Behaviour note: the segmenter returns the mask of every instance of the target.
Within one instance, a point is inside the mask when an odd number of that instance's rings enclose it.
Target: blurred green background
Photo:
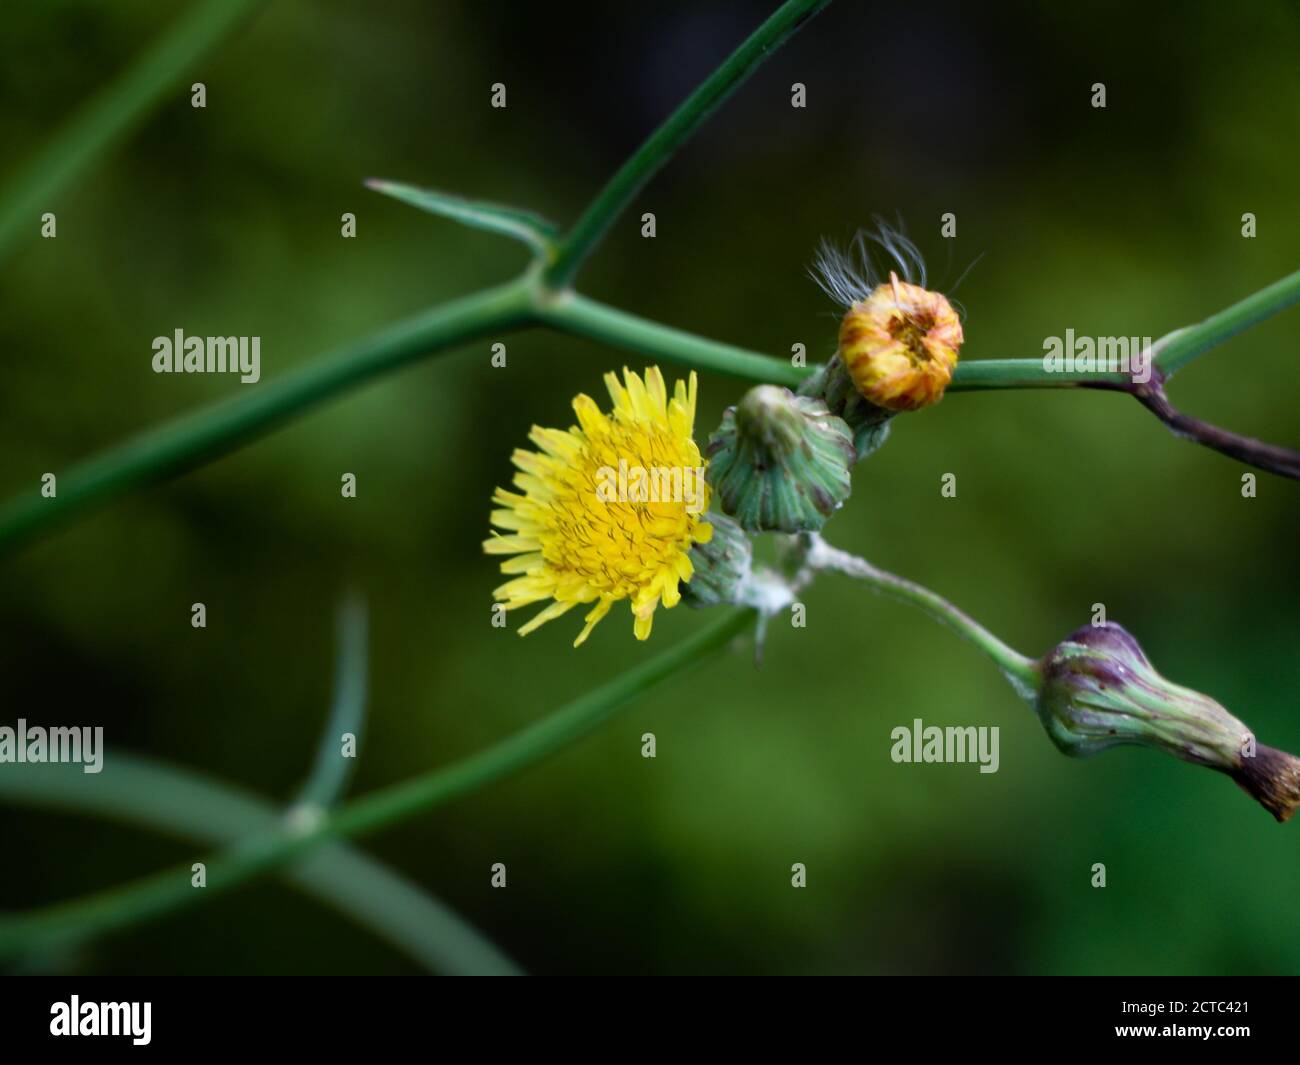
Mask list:
[[[761,671],[743,653],[717,658],[640,699],[582,745],[535,770],[363,843],[470,919],[532,972],[1300,973],[1300,840],[1221,777],[1136,748],[1077,762],[1064,758],[985,659],[920,613],[828,577],[807,593],[808,628],[775,622]],[[956,294],[967,310],[965,357],[1040,357],[1045,335],[1158,335],[1217,310],[1297,268],[1300,26],[1293,3],[833,5],[760,70],[641,195],[579,281],[587,293],[677,326],[783,356],[799,341],[818,359],[833,350],[834,309],[804,274],[819,236],[845,238],[876,213],[904,218],[941,289],[982,256]],[[375,175],[522,205],[566,222],[655,124],[773,7],[770,2],[553,5],[279,0],[173,92],[145,126],[57,198],[58,239],[26,238],[0,270],[0,488],[7,497],[134,432],[253,385],[150,372],[151,338],[172,332],[261,335],[264,382],[403,314],[511,276],[524,262],[517,246],[390,202],[360,186]],[[488,342],[418,364],[171,485],[134,495],[0,563],[1,722],[104,725],[108,741],[289,799],[307,773],[329,700],[335,604],[350,585],[367,594],[372,618],[372,708],[354,794],[480,749],[710,621],[683,608],[659,616],[650,644],[638,645],[620,608],[575,652],[576,614],[523,639],[489,626],[496,565],[480,553],[491,495],[532,423],[569,425],[568,400],[630,357],[595,344],[536,331],[507,337],[508,369],[491,369]],[[855,472],[853,499],[826,530],[832,541],[941,591],[1025,653],[1040,654],[1104,603],[1170,678],[1216,696],[1273,746],[1300,749],[1296,535],[1300,486],[1260,473],[1257,499],[1241,498],[1242,466],[1175,438],[1134,401],[1102,392],[963,393],[897,423],[890,443]],[[411,972],[405,957],[287,887],[264,881],[146,928],[96,943],[61,963],[89,972]],[[6,5],[0,88],[1,179],[175,17],[180,4],[22,1]],[[0,909],[16,910],[74,897],[195,856],[196,848],[90,818],[0,809]],[[1175,403],[1210,420],[1284,444],[1298,445],[1295,310],[1198,360],[1170,389]],[[1001,769],[891,763],[889,730],[913,720],[1001,727]],[[745,384],[704,374],[700,438]],[[207,109],[190,108],[189,82],[206,82]],[[358,499],[339,498],[342,472],[358,474]],[[640,212],[656,212],[658,238],[639,237]],[[509,888],[488,887],[494,861],[508,864]],[[340,239],[343,211],[358,215],[358,239]],[[945,211],[958,215],[957,240],[938,238]],[[791,863],[807,864],[808,889],[790,888]],[[508,109],[487,106],[496,81],[508,85]],[[207,630],[189,626],[194,601],[208,604]],[[789,107],[793,81],[807,84],[807,109]],[[658,759],[639,757],[645,731],[658,735]],[[943,473],[957,474],[958,498],[940,498]],[[1089,106],[1095,81],[1107,84],[1107,109]],[[1108,887],[1090,887],[1092,863],[1106,863]],[[1239,235],[1245,211],[1258,216],[1257,238]]]

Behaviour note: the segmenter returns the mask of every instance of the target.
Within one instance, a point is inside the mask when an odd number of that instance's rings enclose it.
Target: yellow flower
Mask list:
[[[871,402],[891,411],[913,411],[937,402],[950,382],[964,336],[960,319],[944,295],[902,280],[891,271],[889,282],[878,285],[865,299],[854,303],[842,321],[839,336],[839,354],[858,391]]]
[[[533,427],[529,438],[541,451],[516,450],[511,458],[518,470],[512,482],[523,494],[497,488],[490,520],[497,531],[483,545],[488,554],[513,555],[500,564],[503,574],[518,575],[495,590],[493,596],[509,610],[545,600],[554,600],[518,630],[522,636],[580,604],[594,603],[573,646],[579,646],[616,601],[630,599],[636,639],[647,639],[658,603],[669,609],[680,601],[679,583],[692,578],[691,545],[709,541],[714,530],[704,519],[709,494],[703,478],[704,461],[692,436],[696,403],[696,376],[677,382],[670,400],[659,368],[651,366],[643,379],[625,368],[623,384],[612,372],[604,377],[614,405],[608,416],[584,393],[572,401],[579,424],[566,430]]]

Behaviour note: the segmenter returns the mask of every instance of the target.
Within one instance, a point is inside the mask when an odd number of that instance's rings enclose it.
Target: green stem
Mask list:
[[[947,392],[1025,389],[1075,388],[1084,385],[1112,384],[1122,386],[1129,382],[1128,376],[1121,373],[1048,372],[1040,359],[988,359],[960,361],[955,370]]]
[[[267,874],[327,840],[354,837],[391,826],[491,784],[548,758],[591,732],[628,701],[726,644],[753,622],[753,611],[734,611],[666,651],[646,661],[496,745],[456,763],[353,801],[315,823],[291,832],[284,828],[251,836],[207,862],[206,888],[193,888],[190,863],[109,891],[13,917],[0,917],[0,958],[14,957],[52,939],[81,938],[129,926],[171,912]]]
[[[56,497],[45,499],[35,481],[30,490],[0,508],[0,554],[95,505],[142,486],[161,481],[229,453],[320,404],[429,353],[441,351],[477,338],[505,333],[530,321],[531,288],[525,281],[516,281],[422,312],[268,383],[250,386],[252,390],[145,433],[58,476]]]
[[[354,594],[349,594],[341,604],[336,618],[337,648],[331,707],[319,741],[311,773],[296,797],[295,804],[309,812],[334,806],[347,789],[363,738],[369,689],[368,611],[364,601]],[[343,757],[341,749],[342,736],[351,734],[355,749],[352,757]]]
[[[209,845],[230,846],[249,836],[272,832],[283,824],[283,814],[272,803],[198,772],[111,750],[105,756],[106,773],[87,776],[77,764],[8,766],[0,776],[0,796],[7,801],[106,818]],[[352,918],[431,971],[465,975],[502,975],[519,973],[518,967],[460,916],[401,875],[343,843],[327,843],[284,873],[287,882]],[[31,937],[23,953],[57,951],[77,945],[77,936],[57,937]]]
[[[1198,356],[1263,320],[1295,304],[1300,301],[1300,269],[1196,325],[1172,332],[1157,342],[1155,364],[1166,379]]]
[[[833,570],[862,581],[880,593],[916,606],[972,643],[992,660],[1023,696],[1037,691],[1041,678],[1035,661],[1016,651],[983,626],[943,597],[919,584],[879,569],[865,560],[831,546],[818,537],[812,542],[806,562],[813,570]]]
[[[818,368],[816,364],[799,368],[783,360],[677,329],[589,299],[579,293],[569,293],[539,305],[538,313],[541,322],[554,328],[641,353],[762,383],[773,383],[795,388]],[[1122,373],[1048,372],[1040,359],[988,359],[959,362],[948,392],[1038,388],[1074,388],[1086,384],[1128,384],[1129,378]]]
[[[817,369],[816,365],[801,367],[727,343],[712,340],[622,311],[573,292],[539,304],[538,312],[541,322],[554,328],[641,353],[762,383],[773,383],[795,388]],[[1035,388],[1073,388],[1085,384],[1127,384],[1126,374],[1060,373],[1046,371],[1040,359],[990,359],[959,362],[948,392]]]
[[[570,286],[581,267],[600,242],[616,218],[654,174],[756,68],[814,15],[829,4],[830,0],[787,0],[679,106],[607,183],[564,238],[554,261],[545,273],[547,284],[559,290]]]
[[[705,338],[630,314],[586,298],[575,292],[540,306],[539,313],[542,322],[555,328],[651,356],[664,358],[700,369],[712,370],[763,383],[773,383],[796,387],[813,370],[796,367],[785,361]]]
[[[0,192],[0,260],[5,257],[21,231],[36,236],[41,212],[57,210],[56,197],[89,162],[132,129],[177,81],[183,72],[197,63],[254,12],[266,0],[206,0],[193,6],[165,36],[67,122]]]

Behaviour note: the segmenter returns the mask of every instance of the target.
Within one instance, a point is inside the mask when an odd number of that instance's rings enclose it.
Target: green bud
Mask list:
[[[688,605],[696,608],[741,602],[742,587],[749,581],[752,570],[752,546],[746,534],[736,522],[722,514],[711,512],[707,516],[708,523],[713,527],[713,536],[707,543],[693,543],[689,555],[694,571],[690,581],[682,585],[682,598]]]
[[[1087,756],[1117,745],[1132,744],[1154,747],[1183,760],[1226,773],[1280,821],[1286,821],[1300,804],[1300,758],[1256,743],[1250,729],[1210,697],[1168,681],[1153,668],[1135,639],[1117,623],[1085,627],[1071,634],[1039,663],[1042,680],[1035,707],[1050,737],[1067,755]]]
[[[892,419],[896,412],[877,406],[866,399],[857,388],[837,352],[824,366],[802,382],[798,390],[799,394],[823,400],[829,412],[843,419],[852,431],[857,460],[862,460],[879,448],[888,438]]]
[[[782,387],[766,385],[751,389],[737,406],[727,409],[720,426],[710,439],[705,452],[709,460],[707,479],[716,494],[719,507],[748,531],[778,531],[790,533],[819,530],[828,518],[850,495],[850,470],[855,457],[852,434],[843,420],[830,414],[821,400],[795,395]]]

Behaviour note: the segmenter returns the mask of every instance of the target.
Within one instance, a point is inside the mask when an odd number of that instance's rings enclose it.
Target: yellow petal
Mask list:
[[[519,636],[525,636],[547,622],[561,616],[577,604],[573,602],[554,602],[537,614],[518,630]]]
[[[637,615],[634,625],[634,634],[636,639],[640,641],[646,640],[650,635],[653,622],[653,611],[642,616]]]
[[[698,381],[696,373],[693,369],[689,376],[685,406],[687,417],[687,434],[693,433],[696,410],[697,388]]]
[[[497,487],[493,494],[493,501],[507,507],[515,507],[529,502],[526,496],[511,492],[503,488]]]
[[[494,589],[493,598],[498,601],[511,603],[510,608],[551,597],[552,586],[541,575],[532,574],[515,578]]]
[[[527,573],[545,566],[544,555],[540,552],[531,552],[504,559],[500,565],[500,573],[507,574]]]
[[[570,432],[556,429],[535,426],[530,429],[529,439],[549,455],[567,462],[572,460],[581,450],[581,439]]]
[[[591,398],[585,394],[579,394],[573,401],[572,406],[582,429],[588,436],[595,435],[602,435],[608,432],[609,426],[608,419]]]
[[[527,473],[542,479],[552,478],[559,470],[563,469],[564,463],[553,457],[532,452],[521,449],[516,449],[511,456],[512,463],[519,469]]]
[[[627,393],[613,372],[604,374],[604,381],[613,403],[615,414],[620,410],[631,413],[631,404]]]
[[[533,474],[520,472],[515,474],[512,480],[515,485],[527,493],[531,501],[549,502],[555,498],[556,491],[548,481]]]
[[[654,415],[660,420],[665,420],[667,399],[665,383],[661,372],[657,366],[647,368],[645,375],[646,389],[652,404]]]
[[[612,598],[602,598],[592,610],[584,617],[585,626],[574,642],[573,646],[577,647],[583,644],[596,624],[608,613],[614,601]]]
[[[521,513],[516,509],[494,509],[490,514],[490,523],[498,528],[519,532],[526,532],[541,531],[538,523],[531,517]]]
[[[694,568],[689,553],[685,552],[681,552],[674,560],[674,564],[676,572],[680,580],[684,582],[689,582],[694,574]]]
[[[540,550],[542,545],[536,538],[528,536],[512,535],[497,535],[483,542],[484,551],[488,554],[513,554]]]
[[[662,592],[662,601],[664,608],[670,608],[675,607],[680,601],[681,597],[679,585],[676,578],[672,578],[664,582]]]
[[[645,386],[640,377],[625,366],[624,371],[624,379],[632,412],[642,418],[649,418],[653,412]]]

